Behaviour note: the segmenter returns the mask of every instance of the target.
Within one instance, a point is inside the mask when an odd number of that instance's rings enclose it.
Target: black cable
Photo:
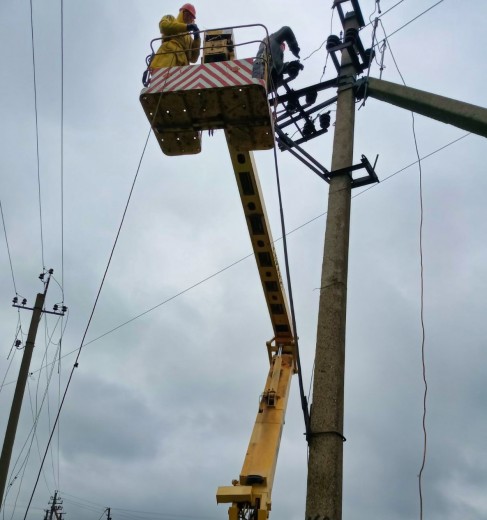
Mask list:
[[[32,52],[33,68],[34,97],[35,118],[36,138],[37,167],[38,189],[39,210],[41,243],[42,266],[45,267],[44,256],[43,227],[42,220],[41,188],[40,173],[39,144],[38,116],[37,105],[37,94],[36,75],[35,56],[34,33],[32,0],[30,0],[30,9],[31,31]]]
[[[60,1],[60,19],[61,33],[60,37],[61,57],[61,114],[60,147],[60,162],[61,168],[60,172],[61,196],[61,285],[56,281],[61,288],[62,294],[62,304],[65,300],[64,295],[64,0]],[[57,487],[59,490],[60,484],[60,424],[58,424],[57,433]],[[60,363],[62,352],[62,338],[61,336],[59,346],[58,383],[58,407],[60,406],[61,394],[61,363]],[[63,322],[60,327],[63,331]]]
[[[11,272],[12,279],[14,287],[15,294],[18,295],[16,286],[14,273],[13,268],[12,261],[7,234],[6,227],[1,200],[0,201],[0,211],[2,219],[3,226],[5,238],[7,249],[9,261]]]
[[[83,344],[84,347],[95,342],[130,323],[147,314],[187,292],[245,260],[255,255],[251,253],[214,273],[156,305],[135,316],[95,338]],[[352,199],[357,197],[372,189],[379,187],[386,181],[408,169],[419,162],[416,160],[393,173],[388,176],[383,178],[379,184],[373,184],[352,196]],[[421,160],[428,158],[469,136],[472,133],[467,133],[422,157]],[[321,218],[327,214],[327,212],[319,214],[300,225],[287,232],[288,236],[298,231],[304,227]],[[78,351],[80,347],[68,352],[61,357],[64,358]],[[16,381],[10,381],[2,386],[13,385]],[[282,239],[282,236],[274,240],[274,243]],[[36,373],[40,370],[34,370],[32,374]]]
[[[388,36],[389,38],[419,18],[438,5],[444,1],[445,0],[439,0],[439,1],[412,19],[405,24],[394,31]],[[385,39],[377,43],[377,45],[381,44]]]
[[[403,2],[405,1],[403,0],[399,0],[398,2],[387,10],[383,12],[381,12],[377,18],[381,18],[382,17],[396,7]],[[370,19],[371,16],[375,13],[377,5],[377,1],[373,12],[370,16],[369,19],[369,23],[367,24],[363,27],[360,29],[363,29],[372,23],[373,23]]]
[[[118,241],[125,219],[134,189],[152,130],[152,125],[151,125],[142,151],[136,171],[126,203],[121,220],[109,257],[99,288],[95,300],[94,304],[87,323],[75,361],[70,373],[56,416],[53,427],[50,434],[44,454],[29,501],[23,520],[26,520],[27,515],[35,493],[43,466],[57,425],[64,402],[74,374],[74,370],[78,367],[78,362],[84,343],[85,339],[93,318],[97,305]],[[161,96],[159,96],[158,104],[154,113],[153,122],[158,112]]]
[[[287,244],[287,236],[286,232],[280,183],[279,172],[277,158],[277,148],[275,144],[273,148],[277,188],[278,194],[279,206],[282,234],[284,258],[285,262],[286,276],[293,329],[296,356],[296,360],[298,371],[298,378],[301,404],[303,412],[305,427],[306,438],[308,441],[310,430],[310,419],[307,399],[304,392],[304,388],[300,358],[298,336],[291,281]]]
[[[61,284],[63,292],[63,303],[64,301],[64,23],[63,4],[63,0],[61,0],[61,116],[60,149],[60,165],[61,169],[60,173],[61,195]]]
[[[426,422],[428,385],[426,375],[425,350],[425,334],[424,311],[424,276],[423,253],[423,219],[424,215],[423,206],[422,168],[415,128],[415,121],[414,112],[411,111],[412,121],[412,128],[416,154],[418,158],[419,176],[419,191],[420,213],[419,240],[420,272],[420,320],[422,333],[421,348],[422,374],[424,388],[423,399],[423,412],[422,419],[423,441],[423,447],[422,460],[418,477],[418,487],[420,507],[420,520],[423,520],[423,502],[422,477],[426,463],[427,445],[427,435]],[[405,81],[397,63],[389,43],[388,46],[395,65],[403,83],[406,87]],[[381,20],[382,29],[383,28],[386,41],[388,37]]]

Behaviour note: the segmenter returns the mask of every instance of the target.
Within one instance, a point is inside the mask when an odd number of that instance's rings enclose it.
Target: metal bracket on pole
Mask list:
[[[281,128],[276,127],[276,132],[278,135],[277,143],[280,149],[289,151],[293,155],[321,178],[329,183],[329,178],[330,172],[303,149],[280,129]]]
[[[378,182],[379,182],[378,176],[375,172],[375,168],[378,158],[377,154],[373,167],[364,154],[361,157],[361,163],[345,168],[335,170],[328,173],[328,181],[333,177],[341,175],[348,174],[351,178],[351,189],[355,188]],[[360,169],[365,169],[368,174],[358,178],[353,178],[352,173]]]
[[[346,15],[344,15],[343,10],[341,4],[349,1],[351,2],[354,14],[357,20],[358,27],[360,28],[365,26],[365,23],[358,0],[334,0],[332,8],[336,7],[341,21],[342,25],[345,25],[345,21]]]
[[[277,143],[280,149],[289,151],[293,155],[326,182],[330,183],[331,178],[341,175],[346,174],[350,175],[351,179],[351,189],[374,183],[379,181],[378,177],[375,171],[375,167],[378,159],[378,154],[373,166],[369,162],[365,155],[362,155],[360,163],[349,167],[335,170],[330,172],[310,155],[288,136],[278,127],[276,127],[276,132],[278,136]],[[352,172],[365,168],[367,175],[357,178],[353,178]]]

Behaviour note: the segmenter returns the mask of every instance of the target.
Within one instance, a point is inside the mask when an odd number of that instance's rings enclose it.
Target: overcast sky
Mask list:
[[[67,520],[98,520],[109,506],[114,519],[226,519],[227,506],[216,506],[215,491],[239,475],[268,368],[265,342],[273,336],[224,136],[220,131],[204,136],[202,153],[194,156],[166,157],[151,134],[113,258],[62,410],[60,423],[27,516],[40,519],[54,490],[60,490]],[[61,322],[47,314],[41,322],[11,465],[12,480],[3,512],[5,520],[24,518],[50,430],[94,304],[150,128],[138,99],[150,40],[158,36],[158,21],[164,13],[178,14],[178,2],[119,0],[64,2],[64,46],[61,54],[61,2],[33,1],[38,137],[37,153],[30,5],[26,0],[2,0],[0,8],[0,195],[14,276],[14,285],[3,228],[0,239],[0,307],[1,359],[0,428],[2,439],[22,352],[10,353],[20,319],[24,341],[32,313],[10,307],[15,291],[32,303],[43,287],[37,277],[44,267],[55,269],[45,307],[65,300],[70,315]],[[379,154],[376,171],[382,182],[364,193],[353,191],[347,318],[343,519],[419,519],[418,475],[423,453],[421,335],[419,170],[417,164],[391,176],[417,160],[410,112],[369,99],[356,116],[355,163],[364,153],[372,163]],[[423,481],[425,520],[487,519],[487,353],[487,215],[486,140],[417,115],[414,126],[421,157],[451,145],[422,161],[425,355],[428,389],[426,422],[428,445]],[[391,51],[407,85],[487,107],[483,51],[487,5],[483,0],[445,1],[403,28],[436,0],[381,0],[383,28],[392,35],[384,57],[383,79],[401,83]],[[287,232],[290,264],[305,389],[312,378],[328,186],[289,153],[277,152]],[[340,34],[339,16],[332,17],[332,0],[221,2],[201,0],[196,5],[200,29],[262,23],[271,31],[290,24],[298,39],[305,68],[293,86],[300,88],[335,76],[323,44],[330,33]],[[303,520],[305,506],[307,449],[296,377],[292,389],[276,473],[271,519]],[[275,240],[281,237],[273,151],[254,153]],[[330,167],[333,131],[306,144],[304,148],[326,167]],[[53,362],[59,355],[40,414],[36,439],[29,437],[35,411],[40,408]],[[263,38],[262,29],[235,30],[238,43]],[[376,17],[374,0],[360,0],[364,18]],[[61,55],[64,59],[64,125],[61,131]],[[257,43],[238,49],[239,58],[255,55]],[[371,24],[360,33],[365,47],[371,46]],[[281,239],[275,244],[284,271]],[[379,65],[374,63],[370,75],[380,77]],[[330,91],[320,94],[319,102],[335,95]]]

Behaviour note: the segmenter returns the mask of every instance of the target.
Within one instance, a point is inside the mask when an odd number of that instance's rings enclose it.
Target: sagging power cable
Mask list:
[[[281,225],[286,275],[292,323],[293,327],[297,367],[298,369],[298,377],[301,405],[304,419],[306,440],[309,441],[310,429],[310,417],[308,405],[308,401],[305,395],[300,357],[298,334],[296,320],[294,305],[290,272],[287,243],[287,233],[286,233],[282,198],[277,157],[277,148],[275,142],[273,147],[275,168]]]
[[[26,520],[41,474],[46,457],[59,421],[60,415],[74,374],[74,370],[78,367],[78,363],[84,344],[85,339],[92,321],[113,257],[121,232],[139,173],[141,166],[152,130],[152,125],[151,123],[143,148],[129,193],[123,213],[109,257],[108,261],[101,280],[90,315],[77,352],[76,358],[68,378],[66,385],[54,422],[33,488],[24,516],[24,520]],[[153,122],[157,115],[159,108],[161,97],[160,95],[156,109],[154,113]]]
[[[226,266],[168,298],[131,318],[85,343],[83,347],[96,342],[105,337],[144,316],[211,279],[244,261],[254,256],[254,253],[250,253]],[[408,169],[418,164],[418,159],[383,178],[379,184],[372,184],[358,192],[352,195],[352,199],[364,194],[368,191],[382,186],[387,181]],[[422,161],[457,143],[472,134],[466,133],[431,152],[421,157]],[[317,215],[287,232],[287,237],[326,215],[326,211]],[[62,359],[78,352],[79,347],[68,352],[62,356]],[[15,383],[15,380],[2,384],[5,386]],[[282,236],[274,240],[275,243],[282,239]],[[32,371],[32,374],[38,373],[40,369]]]

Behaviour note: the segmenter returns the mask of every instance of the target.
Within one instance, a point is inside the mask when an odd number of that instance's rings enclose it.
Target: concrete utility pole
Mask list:
[[[319,309],[312,403],[310,417],[311,433],[309,441],[309,452],[306,509],[306,520],[341,520],[342,513],[343,443],[345,339],[348,260],[351,195],[351,177],[348,173],[331,177],[330,181]],[[351,167],[353,163],[353,152],[355,109],[355,97],[353,89],[356,74],[348,53],[342,52],[332,162],[332,171]],[[353,12],[346,15],[344,30],[358,27],[357,15]]]
[[[51,503],[51,508],[49,512],[49,520],[53,520],[54,516],[57,520],[63,520],[64,513],[62,511],[63,507],[62,505],[63,501],[62,500],[58,498],[58,491],[56,490],[54,494],[54,497],[51,497],[52,502]]]
[[[5,490],[9,467],[12,452],[26,384],[35,343],[36,336],[39,323],[42,313],[48,313],[63,316],[67,309],[63,304],[61,312],[57,312],[58,306],[54,305],[54,311],[43,310],[46,295],[53,270],[51,268],[48,272],[49,276],[45,284],[44,292],[37,295],[34,307],[30,308],[25,306],[26,300],[23,301],[21,306],[17,304],[17,296],[14,300],[14,307],[32,310],[33,312],[19,372],[6,430],[0,461],[0,510],[2,505]],[[39,276],[40,280],[44,280],[44,273]]]
[[[3,447],[0,459],[0,498],[3,503],[3,498],[7,479],[9,466],[14,442],[24,394],[36,337],[39,322],[41,317],[45,299],[46,292],[37,294],[29,329],[27,340],[23,351],[23,355],[10,412],[9,419],[7,425]],[[2,504],[0,502],[0,510]]]

